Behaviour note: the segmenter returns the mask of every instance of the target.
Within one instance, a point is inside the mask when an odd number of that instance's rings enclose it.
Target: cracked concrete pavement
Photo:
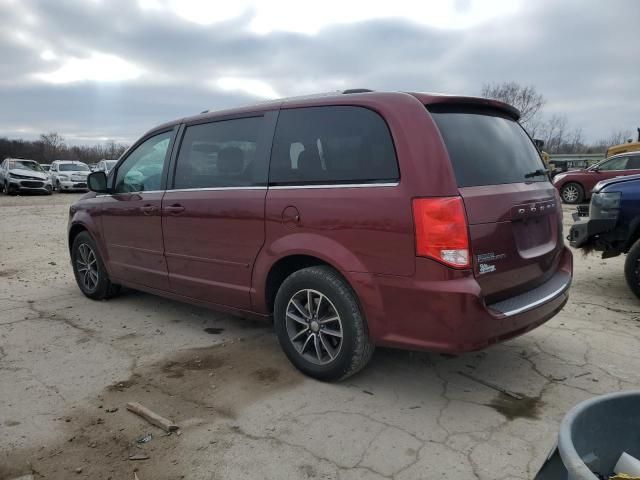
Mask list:
[[[569,302],[561,314],[529,334],[484,351],[456,356],[379,349],[366,370],[342,383],[326,384],[303,377],[287,363],[269,326],[132,291],[107,302],[96,302],[83,297],[75,285],[68,260],[65,236],[67,207],[78,195],[60,194],[49,197],[0,197],[0,479],[31,473],[37,478],[123,478],[158,479],[395,479],[400,480],[441,478],[532,479],[556,439],[559,423],[566,411],[577,402],[601,393],[637,388],[640,378],[640,306],[623,281],[623,258],[606,260],[575,254],[575,278]],[[126,410],[127,401],[138,401],[181,424],[181,435],[166,436]],[[520,401],[487,385],[495,385],[523,396]],[[149,432],[154,436],[148,444],[136,444],[136,439]],[[129,460],[131,454],[145,454],[147,460]],[[565,213],[565,228],[572,221]]]

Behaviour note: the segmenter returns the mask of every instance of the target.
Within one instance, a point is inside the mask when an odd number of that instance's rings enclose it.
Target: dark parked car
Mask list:
[[[636,152],[630,152],[617,155],[606,159],[588,168],[556,175],[553,179],[554,186],[559,190],[562,199],[565,203],[572,204],[576,204],[581,203],[590,198],[593,187],[600,181],[615,177],[629,175],[640,174],[640,153]]]
[[[88,176],[92,192],[70,207],[69,244],[76,281],[84,294],[97,300],[113,295],[122,285],[255,318],[272,319],[282,348],[299,370],[319,379],[341,379],[365,366],[376,345],[454,352],[475,350],[527,332],[554,316],[565,304],[572,275],[572,257],[563,240],[560,201],[534,145],[517,121],[519,113],[509,105],[485,99],[416,93],[348,92],[287,100],[196,116],[164,124],[147,133],[125,153],[108,177],[101,171]]]
[[[587,219],[579,219],[579,213],[574,216],[577,221],[570,230],[569,239],[572,246],[589,250],[602,251],[602,258],[608,258],[624,254],[628,254],[625,262],[625,274],[626,280],[633,293],[640,298],[640,175],[635,175],[615,178],[598,183],[594,188]],[[587,213],[585,209],[581,209],[580,213]]]

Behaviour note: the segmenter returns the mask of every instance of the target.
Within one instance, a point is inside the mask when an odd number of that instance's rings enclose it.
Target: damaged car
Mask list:
[[[571,227],[568,239],[573,247],[582,249],[586,252],[593,251],[600,251],[604,259],[626,254],[624,273],[627,283],[634,294],[640,299],[640,175],[618,177],[600,182],[594,187],[590,205],[578,207],[578,211],[574,215],[575,224]]]
[[[48,174],[42,169],[39,163],[33,160],[14,158],[6,158],[0,165],[0,191],[10,195],[15,195],[22,192],[26,192],[52,194],[52,184]]]

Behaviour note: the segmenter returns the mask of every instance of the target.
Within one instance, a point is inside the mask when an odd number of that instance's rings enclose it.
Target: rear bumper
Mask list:
[[[377,276],[375,282],[376,296],[362,292],[357,284],[356,288],[363,302],[372,340],[379,345],[454,353],[477,350],[525,333],[542,324],[557,314],[568,300],[568,289],[571,281],[573,264],[571,251],[565,247],[562,252],[557,272],[549,281],[533,290],[504,301],[489,306],[485,304],[480,287],[470,272],[448,272],[449,278],[438,279],[435,273],[440,267],[425,259],[418,259],[415,276],[411,278]]]

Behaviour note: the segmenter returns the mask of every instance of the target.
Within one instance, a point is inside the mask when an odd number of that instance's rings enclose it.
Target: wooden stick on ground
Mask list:
[[[152,424],[162,429],[167,432],[173,432],[179,429],[178,425],[148,409],[138,402],[129,402],[126,409],[140,416]]]

